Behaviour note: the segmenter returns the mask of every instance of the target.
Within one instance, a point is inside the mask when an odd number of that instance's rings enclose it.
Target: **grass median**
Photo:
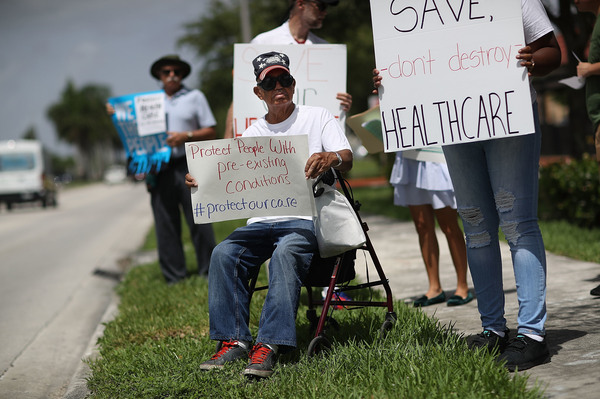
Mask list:
[[[298,349],[281,357],[275,374],[268,380],[250,383],[240,374],[246,364],[242,361],[226,366],[224,370],[203,372],[197,366],[215,352],[215,342],[209,339],[207,298],[208,288],[206,279],[194,276],[177,285],[166,286],[156,262],[131,268],[118,288],[120,300],[118,316],[108,323],[99,342],[100,352],[98,357],[88,361],[92,372],[87,382],[93,398],[392,398],[541,398],[544,394],[538,386],[528,386],[526,374],[508,374],[489,354],[470,352],[460,336],[447,326],[442,326],[424,313],[398,301],[393,304],[398,317],[393,329],[383,338],[379,335],[386,311],[385,307],[333,311],[333,316],[340,325],[339,330],[328,328],[327,335],[333,346],[325,354],[308,357],[306,351],[312,336],[307,318],[306,293],[303,289],[297,321]],[[398,213],[387,216],[403,219],[408,217],[399,207],[390,207],[391,193],[384,190],[369,188],[353,190],[365,205],[362,212],[373,209],[391,209]],[[258,291],[251,302],[251,329],[255,335],[265,292]],[[215,223],[216,240],[220,240],[244,221]],[[192,247],[186,230],[184,239],[190,272],[194,272]],[[358,292],[352,296],[379,297],[378,290]],[[146,250],[156,248],[152,231],[145,245]],[[266,283],[266,276],[262,270],[259,283]]]

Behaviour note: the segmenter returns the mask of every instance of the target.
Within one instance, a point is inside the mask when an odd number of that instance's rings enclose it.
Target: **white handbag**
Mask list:
[[[352,249],[358,248],[362,246],[366,243],[366,236],[359,220],[352,206],[346,197],[332,186],[319,181],[313,188],[317,215],[314,220],[315,228],[315,232],[321,257],[326,258],[336,256]]]

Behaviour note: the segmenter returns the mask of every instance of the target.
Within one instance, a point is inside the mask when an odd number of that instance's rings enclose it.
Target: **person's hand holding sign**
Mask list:
[[[515,57],[520,60],[521,60],[520,65],[527,68],[529,76],[544,76],[556,68],[556,67],[560,62],[560,51],[558,43],[555,36],[549,33],[540,38],[519,50],[519,54]]]
[[[372,80],[373,80],[374,89],[372,92],[372,94],[378,94],[378,90],[381,85],[382,77],[381,77],[378,69],[373,69],[373,76]]]
[[[198,185],[196,181],[189,172],[185,176],[185,185],[189,188],[197,187]]]

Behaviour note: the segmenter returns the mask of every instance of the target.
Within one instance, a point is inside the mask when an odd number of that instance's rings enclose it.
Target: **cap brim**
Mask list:
[[[282,69],[289,73],[290,72],[289,69],[281,65],[273,65],[264,69],[259,76],[258,80],[261,81],[263,80],[268,73],[276,69]]]

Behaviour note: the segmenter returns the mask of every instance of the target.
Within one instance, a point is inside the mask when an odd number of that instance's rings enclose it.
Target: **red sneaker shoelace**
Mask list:
[[[220,350],[211,357],[211,360],[215,360],[219,358],[226,353],[233,347],[237,346],[237,341],[229,341],[225,342],[222,342],[222,345]]]
[[[256,344],[258,345],[255,345],[250,356],[251,360],[251,364],[262,364],[266,359],[269,354],[269,353],[273,350],[268,347],[261,344]]]

